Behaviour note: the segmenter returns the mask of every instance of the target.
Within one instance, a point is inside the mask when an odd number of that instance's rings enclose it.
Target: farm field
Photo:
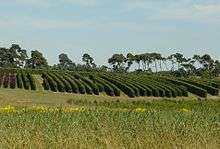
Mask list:
[[[219,80],[218,78],[210,80],[197,78],[172,78],[161,76],[108,73],[91,73],[51,71],[35,72],[24,70],[3,70],[0,75],[0,144],[0,148],[107,148],[219,148],[220,142],[220,111]]]
[[[220,102],[219,97],[211,99],[199,101],[194,96],[185,98],[146,98],[140,97],[136,98],[120,97],[110,97],[106,95],[94,96],[96,95],[82,95],[67,93],[57,93],[45,91],[26,91],[18,89],[0,89],[0,101],[1,105],[0,112],[0,119],[1,123],[0,128],[0,147],[3,148],[85,148],[219,148],[220,126]]]

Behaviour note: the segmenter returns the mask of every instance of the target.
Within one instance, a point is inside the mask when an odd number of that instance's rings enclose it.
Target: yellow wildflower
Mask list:
[[[0,109],[0,113],[12,113],[16,112],[16,111],[15,107],[8,105],[8,106],[1,108]]]
[[[32,110],[36,112],[47,112],[48,110],[49,109],[43,106],[35,106],[31,108],[33,109]]]
[[[136,112],[145,112],[147,110],[144,108],[137,108],[133,110]]]
[[[81,112],[84,111],[84,108],[74,107],[64,107],[66,108],[62,108],[62,112],[69,113],[77,112]]]
[[[180,109],[180,111],[185,112],[189,112],[191,111],[185,108],[181,108],[183,109]]]

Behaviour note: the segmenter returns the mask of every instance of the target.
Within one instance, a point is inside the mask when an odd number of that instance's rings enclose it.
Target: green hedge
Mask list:
[[[31,90],[36,90],[36,83],[33,77],[29,72],[27,75],[27,77],[29,80],[31,88]]]
[[[17,81],[17,87],[21,89],[23,88],[22,77],[20,73],[17,73],[16,77]]]
[[[0,76],[0,88],[2,86],[4,78],[4,73],[1,73]]]
[[[23,85],[24,89],[29,90],[30,86],[30,82],[27,76],[26,72],[22,71],[22,75],[21,73]]]
[[[61,92],[65,92],[65,87],[62,81],[56,77],[57,76],[52,73],[48,73],[49,76],[56,82],[58,91]]]
[[[48,73],[43,73],[42,76],[43,79],[46,79],[45,83],[46,82],[48,82],[50,87],[48,87],[52,90],[50,91],[57,92],[57,83],[53,80],[54,79],[47,74]]]
[[[201,97],[202,97],[206,98],[207,96],[207,91],[194,85],[181,81],[172,79],[165,78],[168,80],[174,83],[175,84],[181,85],[187,88],[188,91],[192,93]]]
[[[75,93],[79,93],[79,89],[77,85],[74,81],[75,80],[73,80],[65,74],[64,73],[63,78],[67,81],[68,81],[72,89],[72,92]]]
[[[42,83],[44,90],[50,90],[50,86],[47,80],[48,79],[43,79],[43,85]]]
[[[86,90],[84,84],[80,81],[76,79],[71,75],[67,73],[65,74],[69,77],[73,80],[74,80],[74,81],[77,85],[80,93],[83,94],[87,93],[86,92]]]
[[[64,87],[66,92],[71,93],[72,91],[73,93],[72,88],[70,84],[69,81],[65,80],[63,76],[64,75],[59,74],[54,72],[53,74],[57,77],[57,79],[63,83]]]
[[[199,83],[187,80],[183,79],[179,79],[180,81],[184,81],[185,82],[196,86],[205,90],[210,94],[216,96],[220,95],[219,94],[219,89],[215,88],[211,86],[209,86]]]
[[[110,78],[106,76],[103,75],[100,77],[114,84],[119,88],[126,94],[130,97],[133,98],[135,97],[135,91],[131,88],[120,81],[113,79]]]
[[[116,95],[114,90],[111,86],[110,83],[109,83],[105,80],[102,79],[102,78],[96,77],[98,78],[94,78],[95,80],[96,81],[104,86],[104,91],[105,91],[107,95],[111,96],[115,96]],[[119,92],[119,97],[120,95],[120,90]]]
[[[88,88],[91,88],[93,93],[96,95],[99,95],[99,89],[97,85],[92,81],[89,79],[78,74],[74,74],[74,77],[81,80],[88,86],[90,87]]]

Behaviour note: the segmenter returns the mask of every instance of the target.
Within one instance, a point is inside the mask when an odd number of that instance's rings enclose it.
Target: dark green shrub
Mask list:
[[[85,94],[86,92],[86,90],[84,84],[82,84],[82,82],[76,79],[72,76],[68,74],[66,74],[67,76],[73,80],[75,80],[73,81],[77,84],[79,91],[81,94]]]
[[[44,82],[48,82],[50,87],[48,87],[52,90],[50,91],[57,92],[57,85],[55,81],[46,73],[43,73],[42,75],[43,79],[47,80]]]
[[[27,77],[29,80],[31,88],[31,90],[36,90],[36,83],[33,77],[29,72],[27,75]]]
[[[93,93],[96,95],[99,95],[99,89],[97,85],[93,82],[87,78],[79,75],[77,74],[76,74],[73,76],[77,79],[83,80],[81,81],[84,82],[85,85],[86,83],[85,87],[88,86],[87,91],[89,87],[90,88],[91,88]]]
[[[215,88],[214,87],[205,85],[197,82],[189,81],[184,79],[180,79],[180,81],[183,81],[189,84],[191,84],[198,87],[203,89],[207,91],[208,93],[212,95],[217,96],[219,95],[219,89]]]
[[[21,76],[22,74],[22,80],[24,88],[24,89],[29,90],[30,84],[28,77],[27,79],[27,75],[23,70]]]
[[[102,75],[101,77],[106,80],[114,84],[119,88],[126,94],[130,97],[134,98],[135,97],[135,93],[134,90],[120,81],[110,78],[106,76]]]
[[[4,78],[4,73],[1,73],[0,76],[0,88],[2,86]]]
[[[92,95],[93,94],[93,90],[92,89],[89,85],[84,82],[80,80],[79,80],[81,83],[82,84],[85,86],[86,93]]]
[[[59,78],[59,82],[60,80],[63,84],[65,88],[65,91],[69,93],[73,92],[72,91],[72,88],[69,82],[70,81],[65,80],[63,76],[62,75],[57,73],[53,73],[57,78],[58,80]]]
[[[186,87],[188,91],[192,93],[201,97],[202,97],[206,98],[207,96],[207,91],[203,89],[188,83],[182,81],[171,79],[165,78],[168,80],[174,83],[174,84],[178,84],[178,85]]]
[[[19,74],[18,72],[16,76],[17,80],[17,87],[21,89],[23,88],[22,79],[20,72]]]
[[[44,90],[50,90],[50,86],[47,80],[46,79],[45,77],[43,80],[43,84],[42,84],[44,88]]]
[[[107,95],[111,96],[115,96],[115,94],[114,90],[111,86],[110,83],[105,80],[104,80],[101,78],[97,78],[99,77],[95,78],[95,82],[96,81],[100,84],[104,86],[104,91],[105,91]],[[120,90],[119,92],[119,97],[120,95]]]
[[[10,74],[10,75],[9,79],[10,77],[9,81],[10,80],[9,84],[11,89],[15,89],[16,87],[16,75],[14,74]]]
[[[48,73],[49,76],[56,82],[58,91],[61,92],[65,92],[65,87],[62,81],[59,80],[61,79],[59,79],[52,73]]]
[[[69,82],[70,85],[72,89],[72,92],[77,93],[79,93],[79,89],[77,85],[74,81],[74,80],[69,77],[65,75],[63,75],[64,79]]]

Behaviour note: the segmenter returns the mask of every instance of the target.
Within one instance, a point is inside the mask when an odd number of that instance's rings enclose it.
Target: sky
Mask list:
[[[12,43],[16,43],[29,51],[36,50],[43,52],[48,61],[51,65],[58,62],[58,55],[65,52],[74,62],[79,63],[84,52],[94,57],[95,61],[98,65],[107,64],[107,60],[113,53],[133,53],[160,52],[166,56],[172,53],[180,52],[189,57],[195,54],[203,54],[207,53],[211,55],[216,59],[220,59],[220,0],[0,0],[0,47],[9,47]]]

